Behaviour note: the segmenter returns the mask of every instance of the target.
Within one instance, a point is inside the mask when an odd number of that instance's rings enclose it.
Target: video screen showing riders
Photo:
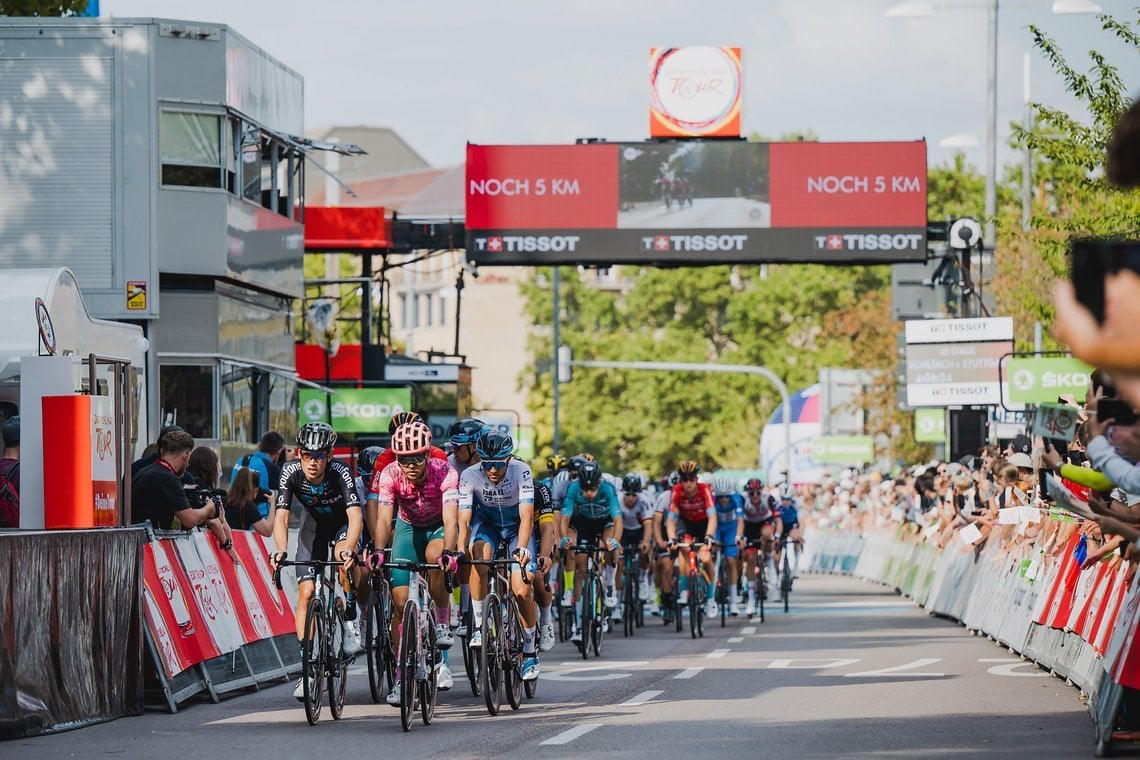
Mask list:
[[[617,224],[618,229],[712,229],[771,228],[771,210],[769,192],[769,146],[765,143],[733,142],[679,142],[672,143],[625,145],[620,156],[619,210]]]

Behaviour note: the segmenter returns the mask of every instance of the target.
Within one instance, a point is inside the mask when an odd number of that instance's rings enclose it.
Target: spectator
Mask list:
[[[20,486],[19,468],[20,446],[20,417],[16,415],[7,419],[0,430],[4,442],[3,453],[0,459],[0,528],[19,528],[20,518],[19,492]]]
[[[242,467],[235,474],[225,501],[225,515],[227,523],[232,530],[251,530],[265,537],[272,536],[272,525],[269,519],[261,514],[258,500],[259,496],[258,473],[250,468]]]
[[[285,437],[277,431],[268,431],[261,438],[256,452],[242,457],[233,467],[230,480],[231,486],[241,468],[249,468],[257,475],[259,491],[256,502],[262,518],[268,518],[280,476],[280,465],[278,461],[285,450]]]
[[[183,428],[177,425],[171,425],[162,428],[156,442],[147,446],[141,458],[133,462],[131,469],[132,479],[142,469],[157,461],[164,436],[173,432],[186,432]]]
[[[159,453],[155,462],[144,466],[132,477],[132,503],[135,522],[140,523],[149,520],[156,529],[165,530],[190,529],[220,516],[221,509],[211,501],[199,507],[191,507],[182,478],[186,473],[191,453],[194,448],[194,440],[187,432],[178,430],[167,432],[160,436]]]
[[[204,490],[213,490],[217,488],[220,475],[220,467],[218,455],[211,448],[204,446],[200,446],[192,450],[187,466],[187,473],[191,475],[198,488]]]

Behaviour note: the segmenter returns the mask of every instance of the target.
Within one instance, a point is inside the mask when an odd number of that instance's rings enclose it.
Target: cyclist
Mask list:
[[[724,553],[724,558],[727,568],[727,577],[729,585],[729,610],[732,616],[738,615],[740,602],[738,588],[739,570],[740,572],[738,537],[743,536],[743,498],[737,491],[737,482],[727,475],[714,475],[712,486],[715,499],[714,506],[717,516],[716,539]]]
[[[620,536],[622,551],[636,551],[639,556],[639,583],[638,598],[648,599],[650,595],[650,587],[648,579],[650,545],[652,545],[652,524],[654,512],[654,502],[643,489],[641,477],[635,473],[628,473],[622,478],[620,508],[622,528]],[[623,590],[624,572],[616,575],[616,595],[619,600]]]
[[[584,461],[579,468],[577,479],[569,485],[561,512],[561,545],[575,561],[567,563],[575,567],[572,599],[580,599],[581,585],[586,570],[587,556],[574,551],[574,545],[580,542],[598,545],[608,549],[611,561],[607,563],[604,581],[607,588],[606,605],[612,608],[616,607],[617,598],[613,590],[614,575],[612,559],[619,543],[615,536],[620,509],[617,497],[611,485],[603,480],[602,469],[596,461]],[[571,638],[573,642],[581,642],[580,621],[576,621]]]
[[[461,541],[468,541],[473,559],[484,560],[492,559],[498,546],[503,543],[519,564],[511,567],[510,583],[517,602],[524,630],[522,679],[534,681],[539,675],[535,644],[537,620],[532,585],[524,581],[523,572],[533,575],[535,570],[534,503],[534,488],[531,470],[525,463],[512,457],[514,446],[512,436],[486,428],[478,437],[475,445],[481,466],[468,468],[460,478],[460,510]],[[469,647],[482,646],[481,624],[488,583],[486,566],[477,566],[471,576],[471,596],[475,629],[470,636]]]
[[[391,417],[387,431],[391,437],[399,426],[413,422],[424,422],[418,413],[409,411],[402,411],[394,413]],[[377,472],[381,471],[394,461],[396,457],[390,446],[381,453],[375,462],[374,479]],[[429,448],[429,457],[447,461],[448,457],[446,452],[434,445]]]
[[[552,488],[553,507],[556,514],[561,515],[566,493],[571,483],[576,481],[580,467],[586,461],[585,454],[578,454],[568,458],[566,469],[555,475],[552,481]],[[566,550],[560,550],[558,563],[562,569],[561,584],[563,594],[562,605],[569,607],[572,603],[573,567],[567,561]],[[561,519],[556,521],[556,537],[560,546],[563,534],[561,526]]]
[[[782,525],[780,546],[782,547],[785,537],[790,538],[794,548],[794,560],[792,570],[792,577],[797,579],[802,543],[802,536],[799,526],[796,493],[794,487],[787,482],[780,486],[779,497],[779,511]]]
[[[548,651],[554,647],[555,639],[552,610],[553,596],[548,581],[549,575],[554,571],[553,551],[555,540],[555,519],[550,488],[546,483],[540,481],[535,483],[534,494],[535,499],[534,508],[535,525],[534,530],[537,537],[537,574],[532,588],[538,610],[538,649],[542,652]]]
[[[329,542],[335,542],[333,557],[343,562],[339,575],[346,602],[343,649],[346,656],[352,656],[361,650],[355,622],[356,606],[355,594],[350,592],[348,573],[354,569],[356,553],[360,551],[363,526],[360,505],[350,469],[342,463],[332,460],[332,450],[338,436],[329,424],[319,422],[306,424],[299,429],[296,440],[300,457],[283,464],[276,496],[273,535],[276,551],[270,559],[274,570],[287,556],[289,509],[294,496],[304,508],[297,539],[297,562],[327,561]],[[303,641],[305,616],[319,570],[315,565],[298,571],[298,604],[294,615],[298,639]],[[355,570],[357,589],[364,583],[363,567]],[[298,683],[293,696],[303,700],[303,677]]]
[[[654,513],[652,521],[652,530],[656,556],[654,571],[660,606],[666,617],[666,623],[673,604],[673,562],[668,546],[668,539],[665,530],[665,524],[672,497],[672,488],[681,481],[675,470],[662,480],[662,489],[656,496]],[[657,614],[658,610],[657,604],[651,606],[651,614]]]
[[[379,455],[383,452],[383,448],[379,446],[367,446],[358,453],[356,461],[356,475],[354,482],[361,504],[366,504],[372,481],[374,466]]]
[[[544,482],[548,487],[553,487],[554,480],[559,474],[568,468],[569,464],[569,460],[563,455],[558,453],[554,453],[546,459],[547,471],[547,477],[543,478],[540,482]]]
[[[669,514],[665,525],[670,545],[674,544],[680,536],[690,536],[695,541],[716,540],[717,517],[710,485],[698,482],[699,468],[696,462],[689,460],[681,463],[677,469],[681,482],[672,489]],[[713,592],[715,576],[710,547],[707,543],[699,549],[698,557],[707,589],[706,615],[711,618],[716,615],[716,604]],[[687,584],[687,577],[682,575],[682,587],[677,602],[679,606],[686,603],[691,590],[683,587]],[[683,561],[687,563],[689,548],[681,548],[680,552]]]
[[[458,474],[447,462],[428,457],[432,432],[422,421],[399,425],[392,438],[391,445],[397,460],[378,474],[376,491],[369,496],[369,508],[378,508],[376,546],[385,547],[392,536],[391,527],[394,515],[396,524],[391,556],[396,562],[439,563],[441,569],[427,572],[430,594],[435,605],[436,643],[440,650],[451,648],[453,638],[449,623],[449,595],[443,570],[457,565],[458,513]],[[409,596],[410,571],[396,568],[391,571],[393,602],[392,641],[400,641],[400,628],[403,623],[403,609]],[[453,681],[446,659],[441,665],[437,680],[438,689],[451,689]],[[389,705],[400,705],[400,675],[386,700]]]
[[[766,564],[764,568],[769,584],[773,583],[774,571],[772,538],[782,530],[779,512],[771,507],[762,482],[759,478],[751,478],[744,484],[747,497],[743,506],[743,535],[738,539],[741,544],[758,541],[762,541]],[[745,576],[748,580],[748,597],[745,612],[746,617],[755,614],[758,598],[757,579],[757,564],[760,560],[760,554],[755,547],[744,549]]]
[[[479,459],[475,451],[475,442],[479,434],[488,426],[483,421],[468,417],[456,421],[449,429],[448,437],[451,453],[448,457],[448,462],[460,475],[468,468],[478,463]]]

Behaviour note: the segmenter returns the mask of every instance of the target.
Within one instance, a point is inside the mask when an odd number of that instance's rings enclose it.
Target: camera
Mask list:
[[[980,224],[972,218],[962,218],[957,220],[951,225],[949,233],[949,244],[951,248],[959,250],[969,250],[978,244],[982,237],[982,230]]]
[[[224,504],[226,496],[226,491],[221,489],[197,488],[195,489],[186,489],[186,496],[192,508],[200,508],[205,507],[208,501],[214,500],[219,510]]]

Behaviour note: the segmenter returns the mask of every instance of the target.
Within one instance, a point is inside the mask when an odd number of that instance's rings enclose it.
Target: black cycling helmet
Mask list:
[[[388,428],[389,435],[393,435],[399,426],[413,422],[420,421],[420,417],[417,413],[409,411],[401,411],[393,414],[391,417]]]
[[[641,492],[642,488],[642,484],[640,476],[635,473],[629,473],[622,478],[622,492],[628,494],[636,494]]]
[[[384,450],[378,446],[368,446],[360,451],[357,456],[356,462],[357,474],[363,478],[368,478],[372,472],[377,459]]]
[[[296,442],[300,449],[311,451],[329,450],[333,447],[337,439],[337,434],[329,424],[322,422],[309,422],[302,426],[297,433]]]
[[[568,468],[571,474],[577,474],[579,471],[582,465],[586,460],[580,455],[574,455],[568,459]]]
[[[464,445],[474,443],[478,436],[487,425],[483,421],[469,417],[458,420],[451,425],[448,434],[448,439],[450,443],[456,446]]]
[[[512,437],[505,433],[494,431],[488,427],[480,433],[475,443],[477,455],[484,461],[500,461],[509,458],[513,452],[514,446]]]
[[[599,488],[602,482],[603,473],[600,464],[595,461],[588,461],[583,463],[578,472],[578,479],[582,488],[591,490]]]

